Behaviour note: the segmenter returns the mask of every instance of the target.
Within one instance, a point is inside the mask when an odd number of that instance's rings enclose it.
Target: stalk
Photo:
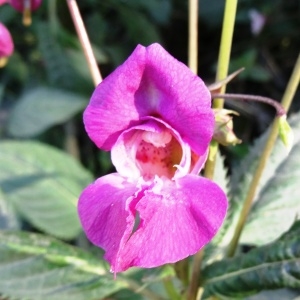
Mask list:
[[[227,77],[231,50],[232,40],[233,35],[236,12],[237,4],[237,0],[226,0],[222,30],[222,34],[220,47],[216,79],[217,82],[224,79]],[[192,271],[191,280],[187,295],[187,299],[192,300],[196,299],[199,285],[199,281],[201,284],[201,265],[204,253],[202,248],[195,256],[192,267]],[[204,173],[206,177],[212,179],[214,171],[216,155],[210,155],[217,152],[218,147],[218,143],[212,143],[210,147],[210,152],[208,160],[206,164]],[[213,108],[222,108],[225,100],[219,99],[215,99],[213,102]],[[221,89],[220,93],[223,94],[225,93],[225,84]]]
[[[218,64],[217,68],[216,81],[220,81],[226,78],[228,74],[228,70],[229,66],[232,42],[237,5],[238,0],[227,0],[225,4],[224,18],[223,21],[221,41],[219,52]],[[204,176],[208,178],[213,179],[214,175],[214,171],[216,162],[216,154],[218,150],[218,144],[213,142],[210,146],[210,154],[206,164],[204,172]],[[224,105],[224,100],[220,98],[216,98],[213,102],[213,108],[223,109]],[[224,94],[226,90],[226,85],[223,85],[220,90],[220,94]]]
[[[189,32],[188,53],[188,65],[191,70],[196,74],[197,74],[198,64],[198,0],[189,0],[189,24],[188,22]]]
[[[94,55],[91,44],[84,25],[78,6],[76,0],[67,0],[68,7],[75,27],[82,47],[84,52],[85,57],[87,61],[89,69],[93,79],[94,85],[96,86],[102,81],[102,77],[98,67],[97,62]]]

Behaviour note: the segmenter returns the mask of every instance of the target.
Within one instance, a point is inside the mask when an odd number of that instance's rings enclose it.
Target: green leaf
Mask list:
[[[215,295],[222,299],[229,299],[242,298],[248,295],[253,294],[266,289],[277,289],[286,287],[295,288],[300,288],[300,242],[299,238],[300,232],[300,221],[287,233],[283,235],[280,239],[268,245],[257,248],[246,253],[233,258],[214,263],[209,266],[203,271],[203,276],[205,282],[203,300],[210,296]]]
[[[241,237],[241,243],[260,245],[273,241],[289,228],[300,215],[300,203],[299,199],[300,191],[300,163],[299,159],[300,147],[300,115],[299,113],[290,120],[290,124],[294,133],[295,139],[288,156],[287,155],[288,151],[285,146],[281,146],[276,149],[277,153],[271,157],[268,167],[274,168],[274,172],[263,185],[251,210],[246,224]],[[283,142],[278,138],[277,144]],[[277,156],[281,154],[281,158]]]
[[[61,27],[58,28],[59,34],[55,35],[49,24],[43,21],[36,21],[34,27],[36,30],[39,44],[39,48],[49,82],[57,88],[60,88],[83,94],[87,93],[90,94],[93,88],[92,81],[87,78],[81,76],[73,66],[72,66],[65,49],[62,45],[63,42],[68,42],[76,41],[76,38],[67,38],[71,35],[64,34],[65,30]]]
[[[14,208],[24,217],[36,227],[52,235],[62,238],[71,239],[77,236],[81,230],[76,207],[78,198],[83,188],[93,180],[91,175],[76,161],[72,157],[61,151],[47,145],[36,142],[28,142],[6,141],[0,143],[0,185],[6,200],[13,204]]]
[[[13,229],[15,230],[20,228],[20,222],[18,218],[17,214],[15,210],[10,203],[6,200],[5,199],[4,195],[0,189],[0,229]]]
[[[266,131],[260,138],[255,141],[254,145],[250,148],[249,152],[239,165],[233,168],[230,182],[229,209],[220,234],[220,244],[224,245],[224,251],[226,251],[227,246],[231,239],[235,228],[248,190],[265,144],[268,137],[269,131]],[[277,203],[281,203],[278,208],[273,207],[270,211],[274,211],[274,215],[267,218],[263,214],[257,214],[251,211],[248,221],[242,234],[241,241],[243,243],[258,245],[264,244],[277,238],[290,227],[296,217],[295,210],[298,206],[293,195],[282,198],[285,194],[276,195],[281,198],[274,199]],[[274,179],[279,176],[284,175],[279,173],[281,169],[288,159],[289,152],[283,144],[281,140],[277,139],[269,160],[267,163],[258,186],[253,206],[253,211],[256,205],[260,206],[258,203],[262,193],[266,186]],[[294,142],[295,147],[300,141],[300,112],[289,120],[289,124],[294,132],[295,137]],[[293,181],[297,180],[297,177],[290,181],[287,176],[280,187],[287,184],[286,189],[288,189]],[[281,221],[287,218],[290,213],[294,216],[285,223]],[[279,215],[284,207],[286,208],[282,212],[286,217],[281,218]],[[252,223],[255,218],[261,225],[253,226],[259,223]],[[261,212],[265,212],[270,208],[268,207]],[[264,199],[261,207],[264,207]],[[289,170],[287,174],[292,174]],[[292,184],[294,188],[297,186]],[[290,153],[292,156],[293,150]],[[293,176],[297,176],[295,173]]]
[[[273,290],[263,291],[256,295],[251,296],[246,298],[246,300],[296,300],[295,296],[296,297],[299,296],[300,292],[295,289],[290,289],[284,288],[286,289],[279,289]],[[298,300],[300,299],[298,298],[297,298]]]
[[[62,90],[44,87],[39,87],[25,93],[18,101],[12,110],[9,116],[7,129],[9,134],[16,137],[31,137],[39,134],[54,125],[63,123],[67,121],[86,106],[87,102],[86,98],[76,94]]]
[[[55,239],[43,235],[23,232],[0,231],[0,272],[1,276],[0,285],[0,295],[15,299],[46,300],[65,300],[69,299],[76,300],[87,300],[102,299],[127,286],[126,282],[120,279],[113,280],[113,274],[107,274],[105,265],[96,257],[78,248],[66,244]]]
[[[217,153],[216,164],[215,168],[213,181],[219,185],[225,193],[226,194],[228,194],[228,191],[229,179],[227,175],[228,170],[227,169],[225,166],[225,160],[224,158],[219,151]]]
[[[73,68],[79,74],[88,81],[92,81],[92,76],[84,55],[82,51],[75,49],[71,49],[71,48],[66,50],[66,53],[69,60],[70,64]],[[103,54],[96,46],[93,46],[93,51],[96,58],[98,57],[100,58],[96,60],[102,63],[106,63],[108,62],[108,58],[104,56],[104,52]],[[95,54],[97,53],[98,55]]]

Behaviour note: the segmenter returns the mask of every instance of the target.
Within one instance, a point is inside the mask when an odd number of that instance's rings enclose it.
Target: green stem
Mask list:
[[[228,252],[229,257],[233,256],[237,247],[239,239],[247,218],[253,202],[259,182],[266,164],[271,153],[274,145],[277,138],[278,132],[279,119],[280,118],[276,117],[271,128],[269,136],[262,154],[261,154],[259,162],[257,168],[250,185],[239,219],[235,230],[234,235],[229,245]],[[300,55],[299,55],[292,74],[282,99],[281,103],[283,107],[287,112],[290,106],[300,80]]]
[[[57,4],[56,0],[51,0],[53,1],[48,1],[48,13],[50,28],[54,37],[57,33],[58,29],[58,24],[56,8]]]
[[[238,0],[227,0],[225,6],[224,16],[222,30],[221,42],[219,52],[218,64],[217,68],[216,81],[220,81],[227,77],[229,67],[230,57],[234,27],[237,5]],[[218,150],[218,144],[212,143],[210,147],[210,154],[206,164],[205,169],[204,175],[208,178],[213,179],[214,175],[214,171],[216,162],[216,154]],[[223,109],[224,104],[224,100],[219,98],[220,99],[214,99],[213,104],[213,108]],[[219,94],[224,94],[226,90],[226,85],[223,85],[220,90]]]
[[[198,64],[198,0],[189,0],[189,34],[188,55],[188,65],[191,70],[196,74],[197,74]]]
[[[175,288],[173,283],[171,279],[164,279],[163,282],[164,287],[168,295],[168,299],[173,300],[181,300],[181,296],[180,296]]]
[[[218,65],[217,70],[216,80],[219,81],[226,78],[228,73],[229,64],[234,27],[237,5],[237,0],[226,0],[225,7],[223,23],[221,41],[219,53]],[[199,282],[201,282],[200,274],[203,255],[203,248],[195,255],[192,268],[192,274],[187,299],[192,300],[196,299]],[[210,147],[210,151],[209,158],[206,164],[205,169],[205,176],[211,179],[213,179],[214,170],[215,166],[216,154],[218,147],[218,143],[212,143]],[[222,108],[224,104],[224,100],[220,99],[215,99],[213,103],[213,108]],[[220,93],[225,94],[225,84],[221,89]]]
[[[84,52],[88,65],[91,74],[93,79],[94,85],[96,86],[102,81],[102,77],[99,70],[92,48],[91,44],[84,25],[78,6],[76,0],[66,0],[67,2],[72,19],[77,32],[77,34]]]
[[[189,10],[188,21],[188,28],[189,32],[188,33],[189,37],[188,44],[188,66],[196,75],[198,70],[198,11],[199,13],[198,4],[198,0],[189,0],[188,3]],[[188,287],[186,292],[188,299],[193,299],[193,295],[197,293],[197,285],[194,284],[197,282],[197,278],[194,278],[194,282],[189,286],[189,258],[187,258],[181,261],[180,261],[175,264],[175,269],[177,277],[180,279],[184,287]]]
[[[189,284],[189,258],[182,260],[175,263],[174,265],[174,269],[177,277],[182,283],[184,287],[187,287]]]
[[[146,287],[141,287],[138,283],[133,280],[126,278],[120,276],[118,279],[119,281],[123,281],[128,287],[130,289],[134,292],[143,296],[148,299],[153,300],[164,300],[166,299],[148,289],[144,288]]]

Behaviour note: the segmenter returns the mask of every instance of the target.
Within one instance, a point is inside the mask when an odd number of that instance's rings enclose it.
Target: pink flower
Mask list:
[[[250,23],[251,27],[251,31],[253,35],[258,35],[262,30],[266,22],[266,16],[261,13],[255,9],[250,9],[249,12]]]
[[[4,66],[8,57],[12,55],[14,48],[14,46],[12,38],[10,33],[6,27],[1,23],[0,24],[0,67]]]
[[[37,9],[38,9],[42,2],[42,0],[7,0],[8,3],[14,8],[20,12],[25,12],[23,11],[27,8],[31,10],[29,11],[33,11]]]
[[[138,46],[129,58],[97,87],[84,114],[84,122],[88,134],[98,147],[105,150],[111,150],[112,161],[118,172],[101,177],[83,191],[80,197],[78,207],[79,215],[86,235],[93,243],[106,251],[105,258],[111,265],[111,269],[114,273],[127,270],[131,266],[154,267],[168,263],[173,263],[194,254],[212,239],[221,225],[227,210],[227,200],[222,190],[213,182],[197,175],[206,160],[208,147],[214,131],[214,115],[211,109],[210,93],[200,78],[195,75],[184,65],[172,57],[158,43],[148,47]]]
[[[27,26],[31,24],[32,20],[31,19],[31,12],[37,9],[38,9],[42,2],[42,0],[7,0],[7,1],[12,7],[18,11],[23,13],[23,24]]]

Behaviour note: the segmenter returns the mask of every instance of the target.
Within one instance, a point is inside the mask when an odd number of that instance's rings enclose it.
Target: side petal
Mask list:
[[[115,263],[119,249],[122,245],[129,237],[134,225],[135,212],[131,211],[129,206],[131,202],[137,201],[137,186],[128,183],[120,176],[116,173],[101,177],[83,191],[79,199],[78,206],[78,214],[84,230],[89,240],[97,246],[103,248],[106,252],[105,257],[111,264]]]
[[[146,52],[146,48],[139,44],[128,59],[97,86],[84,113],[83,118],[86,130],[89,136],[99,148],[106,150],[110,150],[121,132],[131,126],[139,123],[139,114],[134,104],[135,98],[135,94],[140,84],[145,66]]]
[[[179,133],[185,142],[189,144],[198,155],[203,155],[207,148],[212,136],[214,127],[214,117],[211,108],[211,97],[209,91],[201,79],[191,72],[189,68],[174,58],[158,44],[153,44],[148,47],[138,46],[126,61],[98,85],[92,96],[89,104],[84,113],[84,121],[86,129],[90,137],[100,149],[110,150],[121,132],[141,122],[141,118],[149,116],[157,117],[166,122]]]
[[[173,128],[178,131],[185,142],[189,144],[193,151],[200,155],[204,154],[209,144],[212,137],[214,126],[214,116],[211,107],[211,96],[209,91],[202,80],[196,75],[184,64],[173,57],[163,48],[158,44],[153,44],[146,48],[147,52],[146,57],[146,65],[141,83],[136,95],[136,99],[135,103],[140,115],[150,115],[154,116],[158,115]]]
[[[205,178],[194,175],[189,175],[178,179],[176,183],[169,181],[169,184],[164,183],[163,187],[159,190],[159,182],[151,189],[147,190],[142,198],[135,207],[140,216],[140,223],[136,231],[132,235],[119,253],[122,258],[122,263],[114,266],[115,272],[123,271],[132,266],[145,267],[154,267],[168,263],[174,263],[196,253],[213,238],[223,221],[227,210],[227,200],[223,191],[214,183]]]

